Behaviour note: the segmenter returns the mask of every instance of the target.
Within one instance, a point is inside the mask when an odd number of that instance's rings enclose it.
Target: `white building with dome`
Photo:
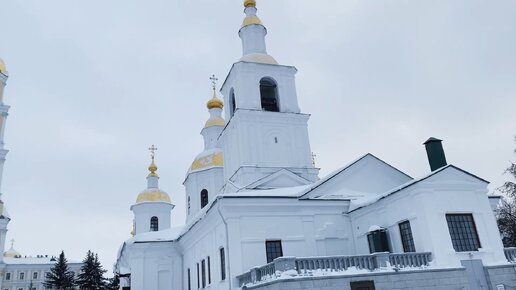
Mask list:
[[[431,169],[426,175],[414,178],[371,154],[366,154],[321,178],[313,163],[308,132],[309,114],[301,110],[296,91],[296,67],[281,64],[267,53],[265,39],[267,30],[257,15],[256,1],[245,0],[245,19],[239,31],[244,54],[231,68],[221,88],[224,102],[215,95],[208,101],[209,118],[201,132],[204,142],[204,151],[197,156],[188,170],[184,182],[186,198],[186,225],[170,228],[170,212],[174,207],[168,195],[159,188],[154,157],[149,169],[148,188],[140,194],[131,209],[134,213],[134,236],[124,242],[120,248],[114,270],[122,279],[121,289],[150,290],[181,289],[261,289],[502,289],[516,285],[516,249],[504,249],[493,212],[499,201],[498,197],[488,196],[487,181],[458,167],[447,164],[441,140],[432,137],[424,143]]]

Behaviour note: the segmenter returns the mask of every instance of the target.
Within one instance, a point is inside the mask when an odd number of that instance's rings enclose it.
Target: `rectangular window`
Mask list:
[[[224,248],[220,248],[219,252],[220,254],[220,260],[221,276],[221,280],[225,280],[226,279],[225,258],[225,253]]]
[[[33,272],[33,279],[38,279],[38,273],[37,272]]]
[[[197,276],[197,289],[200,289],[200,274],[199,267],[199,263],[196,264],[197,268],[196,270]]]
[[[416,252],[413,238],[411,230],[410,222],[408,221],[404,221],[406,222],[399,223],[399,228],[404,252]]]
[[[283,256],[281,240],[275,240],[273,241],[266,241],[266,253],[267,263],[271,262],[278,257],[279,257]]]
[[[188,286],[188,290],[191,290],[191,272],[189,267],[187,270],[187,277],[188,281],[187,282]]]
[[[480,247],[480,243],[476,228],[472,214],[447,214],[446,217],[451,238],[454,249],[458,252],[473,251],[477,251]]]
[[[205,260],[202,260],[201,263],[201,270],[202,276],[201,274],[202,280],[202,288],[205,288],[206,286],[206,269]]]
[[[11,278],[11,273],[6,273],[6,277],[5,278],[6,280],[10,280]]]
[[[20,272],[19,274],[19,278],[20,280],[24,280],[25,276],[25,273],[24,272]]]
[[[211,271],[210,258],[208,255],[207,259],[208,275],[208,284],[211,284]]]

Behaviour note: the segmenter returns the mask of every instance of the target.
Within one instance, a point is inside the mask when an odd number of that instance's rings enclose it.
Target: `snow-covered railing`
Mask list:
[[[516,263],[516,247],[511,247],[513,248],[506,248],[504,249],[505,255],[508,261],[512,263]]]
[[[399,269],[410,267],[414,268],[419,267],[428,266],[431,259],[431,253],[427,252],[419,253],[405,253],[391,254],[386,252],[384,253],[376,253],[368,255],[344,256],[310,257],[279,257],[272,262],[260,267],[256,267],[245,273],[237,277],[240,286],[256,284],[256,283],[275,279],[281,276],[301,276],[312,275],[318,272],[342,272],[344,275],[348,269],[367,271],[374,271],[375,269],[391,267]],[[516,248],[513,257],[516,257]]]
[[[363,255],[359,256],[342,256],[322,257],[318,257],[296,258],[296,268],[299,274],[304,274],[308,272],[313,270],[332,271],[341,271],[346,270],[350,267],[355,267],[358,269],[367,269],[372,270],[377,268],[377,255]]]
[[[400,268],[428,266],[428,264],[432,259],[432,253],[426,252],[422,253],[411,253],[393,254],[389,254],[389,261],[393,267],[400,269]]]

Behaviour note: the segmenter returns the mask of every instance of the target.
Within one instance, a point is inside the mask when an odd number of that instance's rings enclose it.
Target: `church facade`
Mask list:
[[[186,225],[171,229],[170,216],[174,206],[168,194],[159,187],[157,169],[154,159],[154,147],[146,188],[131,207],[134,214],[133,237],[124,242],[120,248],[114,270],[121,278],[121,289],[151,290],[162,289],[472,289],[503,289],[507,286],[516,286],[516,249],[504,249],[494,215],[499,198],[488,196],[487,181],[455,166],[447,164],[441,140],[432,137],[424,143],[431,169],[427,175],[414,178],[371,154],[365,155],[322,178],[313,163],[308,132],[309,114],[300,110],[296,90],[296,67],[280,64],[267,53],[265,38],[267,30],[257,15],[256,1],[245,0],[245,19],[239,31],[244,55],[233,65],[220,90],[224,98],[219,100],[214,84],[212,97],[207,104],[209,116],[201,133],[204,139],[204,151],[197,156],[188,170],[184,182],[186,198]]]

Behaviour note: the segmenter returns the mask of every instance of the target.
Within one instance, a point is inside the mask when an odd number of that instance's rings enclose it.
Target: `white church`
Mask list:
[[[453,165],[447,164],[441,140],[432,137],[424,143],[431,170],[424,176],[412,177],[371,154],[361,156],[325,177],[319,177],[319,171],[313,163],[308,130],[309,113],[301,111],[297,98],[295,77],[297,70],[294,66],[280,64],[267,53],[265,39],[267,30],[257,15],[256,1],[245,0],[245,17],[238,34],[242,41],[243,55],[232,67],[221,87],[222,100],[218,98],[214,87],[213,96],[207,103],[209,116],[201,133],[204,139],[204,150],[193,161],[184,181],[187,213],[185,226],[171,228],[171,211],[175,208],[169,195],[161,189],[153,152],[146,189],[139,194],[131,208],[134,214],[133,237],[121,244],[114,270],[121,279],[121,289],[147,290],[192,289],[437,289],[514,289],[516,282],[516,249],[504,249],[494,215],[500,197],[488,196],[487,181]]]

